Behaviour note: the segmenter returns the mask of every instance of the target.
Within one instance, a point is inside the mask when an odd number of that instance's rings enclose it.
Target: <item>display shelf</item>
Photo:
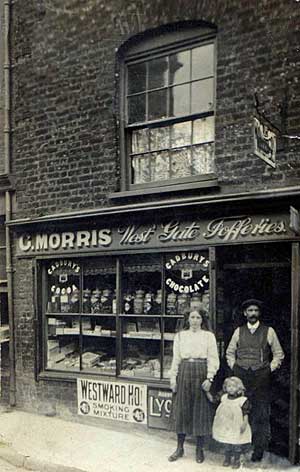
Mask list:
[[[82,334],[84,336],[101,337],[109,337],[114,338],[117,336],[114,334],[104,334],[95,332],[91,332],[83,331]]]
[[[158,315],[159,314],[128,314],[123,313],[119,314],[120,317],[129,318],[131,317],[136,318],[136,317],[143,318],[149,318],[147,319],[154,318],[162,318],[163,316],[162,314]]]
[[[137,335],[136,333],[132,335],[128,333],[124,333],[123,336],[123,338],[128,339],[144,339],[161,340],[161,335],[159,334],[149,333],[149,335],[148,335],[144,333],[141,335]]]
[[[63,316],[74,316],[79,317],[77,316],[92,317],[111,317],[115,318],[116,316],[116,314],[98,313],[85,313],[81,312],[73,313],[75,312],[69,313],[56,312],[54,313],[50,312],[46,312],[46,316],[48,317]]]
[[[72,317],[76,316],[77,317],[81,314],[77,312],[47,312],[45,313],[46,317],[54,317],[58,316],[63,317]]]

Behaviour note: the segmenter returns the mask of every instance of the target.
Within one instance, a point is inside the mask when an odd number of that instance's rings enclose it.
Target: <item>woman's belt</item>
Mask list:
[[[207,358],[185,358],[181,360],[184,362],[191,362],[189,363],[198,362],[205,363],[207,362]]]

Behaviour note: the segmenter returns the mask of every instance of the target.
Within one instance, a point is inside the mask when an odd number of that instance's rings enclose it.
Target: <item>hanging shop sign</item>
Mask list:
[[[276,167],[276,160],[275,162],[276,154],[276,145],[277,137],[275,132],[267,122],[263,118],[259,116],[255,116],[253,130],[254,128],[254,154],[262,159],[269,165],[274,168]]]
[[[165,429],[169,429],[170,425],[170,421],[172,405],[172,392],[169,390],[161,389],[157,389],[149,387],[148,390],[148,426],[152,428]]]
[[[189,246],[213,244],[219,244],[262,241],[270,241],[294,238],[295,234],[289,226],[289,215],[273,215],[269,217],[257,215],[253,216],[244,215],[237,217],[222,217],[211,220],[199,220],[195,219],[191,221],[173,220],[163,223],[154,223],[149,225],[133,224],[123,227],[111,227],[111,228],[50,233],[22,234],[18,240],[18,255],[45,254],[66,254],[117,250],[124,251],[151,248],[169,248],[181,246]],[[188,278],[188,272],[184,275]]]
[[[96,380],[77,378],[77,389],[78,415],[89,416],[119,421],[143,424],[147,424],[147,389],[146,385],[127,383],[108,382],[100,380]]]
[[[174,292],[184,294],[191,294],[204,291],[208,287],[209,281],[208,269],[209,265],[209,259],[205,255],[198,252],[184,252],[173,255],[166,261],[165,266],[168,272],[170,271],[166,279],[166,285]]]

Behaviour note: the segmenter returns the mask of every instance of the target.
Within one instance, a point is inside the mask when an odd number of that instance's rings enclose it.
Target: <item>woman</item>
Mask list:
[[[209,391],[215,375],[219,367],[219,360],[216,340],[214,334],[208,331],[207,324],[207,319],[204,312],[193,311],[189,314],[188,321],[188,329],[183,330],[175,335],[173,349],[173,358],[170,373],[170,385],[173,392],[176,393],[174,400],[175,422],[175,430],[177,434],[177,448],[173,454],[169,457],[169,461],[173,462],[182,457],[184,453],[184,443],[186,434],[196,436],[196,462],[201,464],[204,460],[203,445],[205,436],[211,434],[213,417],[212,408],[208,400],[205,392]]]

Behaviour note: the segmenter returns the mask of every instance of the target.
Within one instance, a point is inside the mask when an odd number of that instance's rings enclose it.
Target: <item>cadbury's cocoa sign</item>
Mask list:
[[[97,252],[105,250],[126,250],[131,249],[188,246],[242,242],[267,241],[275,240],[290,239],[294,237],[293,232],[289,229],[288,216],[271,216],[273,217],[251,216],[220,218],[208,221],[202,220],[184,221],[174,220],[161,224],[155,223],[148,225],[131,224],[123,227],[113,228],[102,228],[89,230],[66,231],[51,233],[22,234],[18,241],[18,255],[51,253],[62,254],[78,252]]]

